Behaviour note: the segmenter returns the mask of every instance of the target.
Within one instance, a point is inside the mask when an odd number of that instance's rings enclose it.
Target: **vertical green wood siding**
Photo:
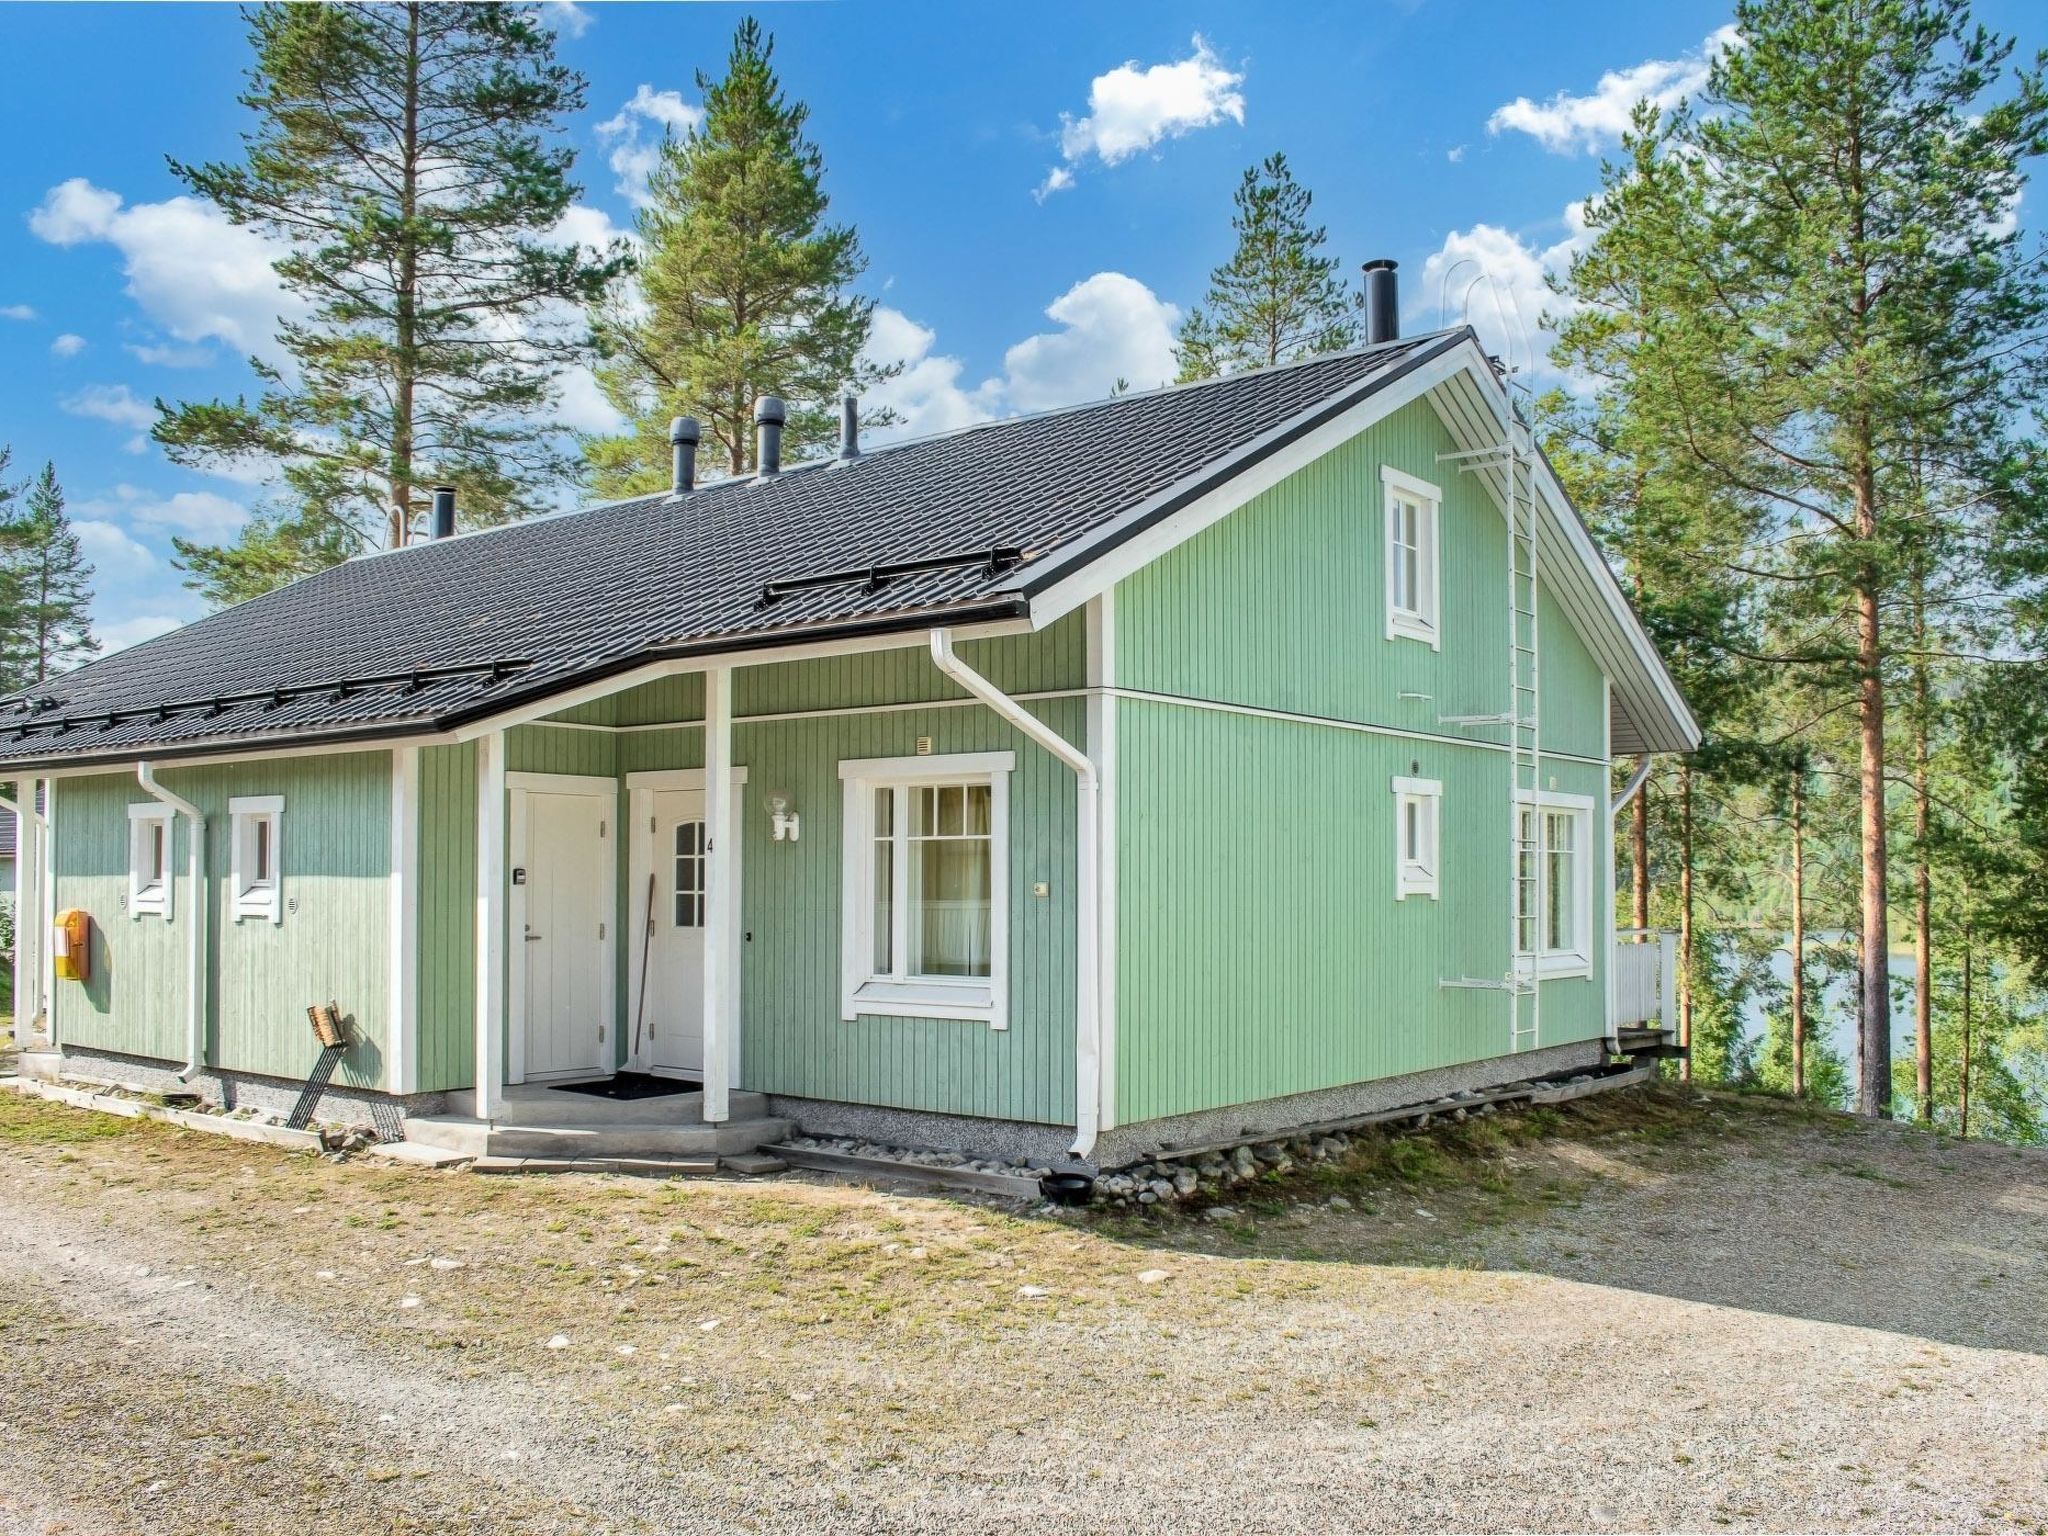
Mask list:
[[[197,804],[208,817],[209,926],[206,945],[214,1006],[209,1033],[209,1059],[227,1069],[289,1077],[304,1076],[318,1055],[304,1012],[308,1004],[333,1000],[354,1020],[355,1042],[336,1077],[355,1086],[383,1086],[389,1038],[390,754],[366,752],[160,770],[165,787]],[[186,936],[192,892],[185,876],[189,828],[180,817],[175,840],[177,880],[172,921],[127,916],[127,804],[147,799],[131,775],[63,781],[57,796],[58,907],[80,906],[94,914],[96,932],[93,981],[58,984],[59,1039],[164,1059],[183,1058]],[[285,913],[282,923],[231,917],[229,800],[236,795],[283,795],[278,849]]]
[[[1426,401],[1409,405],[1119,584],[1115,601],[1117,684],[1129,689],[1462,739],[1425,741],[1130,698],[1118,701],[1117,1116],[1125,1123],[1499,1056],[1509,1051],[1509,1000],[1502,991],[1441,988],[1446,977],[1499,978],[1508,966],[1509,772],[1501,728],[1443,726],[1439,716],[1501,712],[1507,697],[1506,540],[1502,514],[1473,477],[1435,459],[1456,446]],[[1440,486],[1440,648],[1385,636],[1383,464]],[[1547,592],[1541,599],[1543,745],[1597,759],[1604,750],[1604,685],[1598,668]],[[1411,774],[1442,781],[1440,899],[1395,899],[1392,777]],[[1539,1045],[1595,1038],[1604,1031],[1606,817],[1595,809],[1593,978],[1543,982]],[[1605,765],[1546,762],[1544,783],[1597,799],[1605,793]]]
[[[473,1086],[475,1022],[475,913],[477,805],[477,753],[473,743],[420,748],[420,793],[417,920],[419,925],[417,1008],[418,1051],[417,1086],[421,1092]]]

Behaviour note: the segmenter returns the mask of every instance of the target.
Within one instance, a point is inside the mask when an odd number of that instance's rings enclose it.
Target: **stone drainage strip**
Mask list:
[[[1528,1080],[1269,1134],[1169,1147],[1124,1168],[1094,1171],[1091,1202],[1131,1208],[1180,1201],[1253,1181],[1269,1172],[1283,1173],[1300,1163],[1327,1161],[1348,1151],[1352,1133],[1391,1124],[1421,1130],[1439,1122],[1458,1123],[1509,1105],[1554,1104],[1647,1082],[1657,1074],[1654,1062],[1546,1079]],[[798,1135],[762,1150],[796,1167],[866,1179],[887,1179],[997,1194],[1031,1202],[1045,1198],[1039,1181],[1053,1170],[1024,1163],[977,1159],[965,1154],[898,1147],[855,1139]]]

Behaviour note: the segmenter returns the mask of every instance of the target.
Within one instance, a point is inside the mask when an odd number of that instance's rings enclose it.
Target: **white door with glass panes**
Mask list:
[[[642,912],[641,941],[646,945],[644,994],[639,999],[636,1057],[654,1069],[696,1075],[703,1069],[702,985],[708,890],[708,855],[704,792],[700,789],[660,789],[647,796],[649,811],[643,824],[646,852],[634,901],[644,909],[648,904],[651,875],[652,909]]]

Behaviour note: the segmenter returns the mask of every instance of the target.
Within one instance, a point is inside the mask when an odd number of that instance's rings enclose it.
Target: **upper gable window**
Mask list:
[[[1410,637],[1440,649],[1439,518],[1441,499],[1440,488],[1384,465],[1381,471],[1385,511],[1385,557],[1387,577],[1385,634],[1387,638]]]
[[[230,799],[232,912],[235,919],[253,918],[279,924],[282,918],[279,833],[284,800],[279,796],[235,797]]]

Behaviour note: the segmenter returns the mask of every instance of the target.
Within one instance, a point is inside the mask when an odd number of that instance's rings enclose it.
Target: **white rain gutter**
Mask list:
[[[1071,1152],[1083,1160],[1092,1154],[1100,1127],[1101,1068],[1099,1038],[1099,775],[1093,760],[956,656],[950,629],[936,628],[930,632],[930,651],[939,670],[984,703],[998,716],[1066,764],[1075,774],[1077,795],[1076,854],[1076,1135]]]
[[[1641,789],[1651,771],[1653,762],[1651,754],[1645,752],[1638,754],[1636,766],[1630,778],[1617,797],[1611,801],[1609,809],[1610,819],[1618,816],[1629,804]]]
[[[206,988],[204,938],[208,901],[205,852],[207,818],[196,805],[158,784],[149,761],[137,762],[137,780],[145,792],[191,822],[189,858],[190,899],[189,906],[187,997],[187,1064],[177,1075],[180,1081],[188,1081],[205,1066]]]

